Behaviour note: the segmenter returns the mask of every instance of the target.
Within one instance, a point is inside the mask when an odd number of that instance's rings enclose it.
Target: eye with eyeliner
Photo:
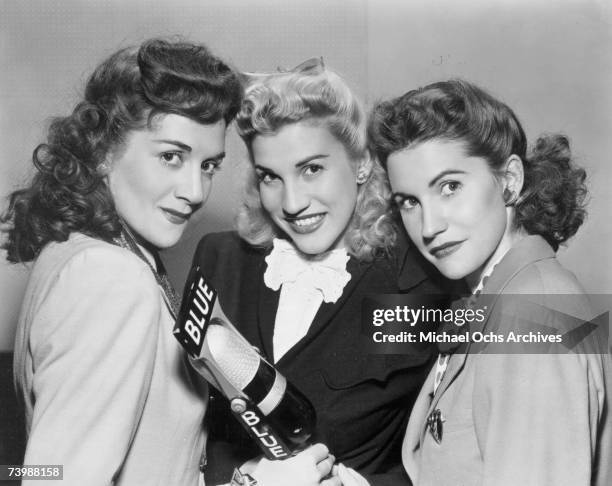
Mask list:
[[[213,175],[217,172],[221,170],[221,167],[222,159],[216,159],[214,160],[207,160],[202,162],[201,167],[202,172],[208,175]]]
[[[257,180],[259,183],[268,184],[272,183],[276,178],[277,180],[277,176],[271,172],[264,170],[260,169],[256,169],[256,174]]]
[[[462,188],[461,182],[454,180],[447,180],[440,183],[440,194],[447,197],[453,195]]]
[[[323,165],[316,163],[310,163],[302,167],[302,172],[305,176],[310,177],[314,176],[318,174],[322,171],[324,170],[324,169]]]
[[[169,167],[178,167],[182,165],[183,161],[183,156],[182,152],[176,151],[167,151],[160,154],[159,158],[162,164]]]
[[[418,200],[414,197],[402,194],[394,194],[392,198],[394,204],[400,211],[404,210],[410,210],[418,205]]]

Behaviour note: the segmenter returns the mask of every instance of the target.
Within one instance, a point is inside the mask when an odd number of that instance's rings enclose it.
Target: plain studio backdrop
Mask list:
[[[561,131],[570,137],[577,160],[588,169],[590,192],[589,218],[576,237],[558,253],[562,262],[572,270],[590,293],[612,293],[612,274],[609,261],[612,244],[611,202],[612,104],[612,11],[607,0],[504,0],[500,1],[406,0],[207,0],[144,1],[8,0],[0,1],[0,172],[0,195],[4,198],[32,174],[30,158],[33,148],[43,140],[50,117],[68,114],[80,96],[84,82],[96,64],[119,47],[131,45],[153,36],[180,36],[204,43],[244,71],[261,71],[290,68],[312,56],[322,56],[326,64],[343,75],[371,108],[373,102],[437,80],[459,77],[476,82],[509,104],[522,120],[530,141],[543,131]],[[247,153],[232,128],[228,140],[228,155],[205,208],[189,228],[183,243],[163,255],[176,286],[180,289],[198,239],[206,232],[230,229],[240,195],[240,181]],[[28,273],[27,266],[9,264],[0,262],[0,350],[12,351],[15,325]]]

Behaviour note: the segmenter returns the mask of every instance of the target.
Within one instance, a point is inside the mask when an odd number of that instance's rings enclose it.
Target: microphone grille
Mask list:
[[[255,376],[259,367],[260,361],[260,356],[251,346],[246,343],[230,330],[222,325],[215,324],[211,321],[207,331],[205,339],[211,354],[220,371],[224,374],[227,380],[237,389],[242,390],[250,383]]]

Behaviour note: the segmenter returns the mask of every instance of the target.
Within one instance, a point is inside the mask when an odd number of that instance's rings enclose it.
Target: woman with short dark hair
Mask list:
[[[464,308],[485,311],[483,321],[461,328],[453,326],[445,333],[468,336],[464,343],[442,353],[424,386],[411,415],[403,448],[404,465],[414,485],[607,485],[611,480],[612,439],[609,414],[610,358],[603,340],[597,341],[595,332],[575,336],[593,316],[586,295],[574,275],[560,265],[554,255],[560,244],[575,234],[585,218],[585,171],[573,164],[567,137],[556,134],[540,137],[530,153],[520,121],[509,107],[469,82],[453,80],[429,85],[375,106],[370,122],[370,143],[382,164],[386,167],[393,193],[392,200],[414,245],[446,278],[465,279],[473,292]],[[549,341],[531,346],[531,341],[514,342],[516,335],[545,336]],[[491,344],[483,345],[480,336],[491,336]]]

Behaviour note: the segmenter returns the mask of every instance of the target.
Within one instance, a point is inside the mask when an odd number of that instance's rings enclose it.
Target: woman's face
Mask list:
[[[252,155],[258,179],[262,205],[277,226],[288,235],[301,252],[311,255],[315,255],[344,245],[344,235],[354,212],[357,196],[356,167],[343,145],[325,127],[303,122],[299,122],[285,126],[273,135],[257,135],[252,143]]]
[[[110,159],[110,168],[107,181],[118,214],[137,235],[147,243],[159,249],[167,248],[176,244],[182,235],[190,218],[202,205],[210,193],[212,176],[224,157],[225,121],[205,125],[176,114],[168,114],[157,117],[150,128],[128,132],[125,142]]]
[[[462,143],[435,139],[392,153],[388,159],[388,172],[395,202],[400,211],[403,223],[411,239],[425,257],[436,266],[441,273],[451,279],[470,278],[478,280],[487,263],[503,250],[508,236],[507,214],[501,186],[484,158],[467,156]]]

